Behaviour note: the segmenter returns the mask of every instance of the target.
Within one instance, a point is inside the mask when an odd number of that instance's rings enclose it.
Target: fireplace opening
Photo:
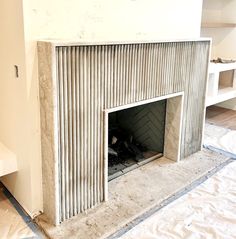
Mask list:
[[[130,171],[136,168],[162,156],[164,148],[165,123],[166,115],[166,99],[126,109],[116,111],[108,114],[108,179],[109,181]]]

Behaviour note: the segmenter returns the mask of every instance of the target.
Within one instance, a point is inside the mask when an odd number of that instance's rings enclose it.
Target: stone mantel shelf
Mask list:
[[[198,41],[207,42],[205,41],[211,42],[211,38],[204,38],[200,37],[202,38],[183,39],[162,39],[156,40],[158,39],[152,40],[130,40],[110,41],[92,41],[88,40],[88,41],[77,40],[55,39],[42,39],[38,41],[39,43],[43,42],[45,43],[49,43],[53,46],[55,47],[60,46],[82,46],[101,45],[112,45],[131,44],[157,43],[161,43],[180,42],[200,42]]]

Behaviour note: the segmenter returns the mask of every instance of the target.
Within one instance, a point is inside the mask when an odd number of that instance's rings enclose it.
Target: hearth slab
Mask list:
[[[198,180],[204,176],[208,176],[210,173],[221,165],[227,163],[229,158],[220,154],[208,150],[204,150],[190,156],[187,158],[177,163],[163,157],[157,160],[151,162],[124,175],[109,182],[109,200],[90,210],[86,213],[81,214],[65,222],[61,225],[56,227],[46,223],[44,215],[39,216],[36,220],[38,224],[50,238],[61,239],[72,239],[76,238],[85,239],[105,238],[123,228],[132,221],[150,210],[157,209],[162,207],[162,203],[177,193],[184,190],[194,183],[195,186]]]

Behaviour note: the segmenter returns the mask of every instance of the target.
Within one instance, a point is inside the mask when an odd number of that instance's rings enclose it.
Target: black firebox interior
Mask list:
[[[164,146],[165,123],[166,111],[166,100],[165,100],[155,102],[142,105],[111,113],[109,113],[108,142],[108,174],[110,180],[146,163],[162,155]]]

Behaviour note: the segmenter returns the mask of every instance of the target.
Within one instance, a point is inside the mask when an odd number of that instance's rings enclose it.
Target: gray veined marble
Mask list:
[[[185,96],[181,95],[168,99],[167,103],[165,127],[164,154],[165,157],[175,161],[179,161],[180,159],[180,151],[181,135],[182,125],[183,107],[183,103],[184,97]]]

